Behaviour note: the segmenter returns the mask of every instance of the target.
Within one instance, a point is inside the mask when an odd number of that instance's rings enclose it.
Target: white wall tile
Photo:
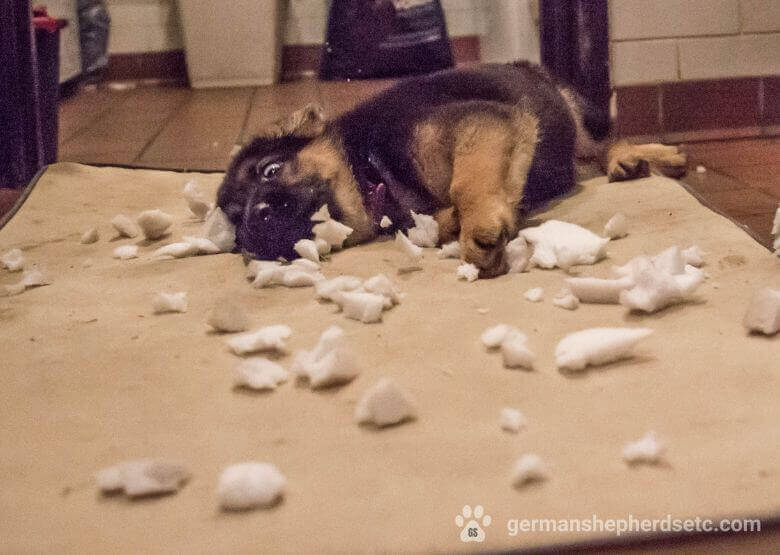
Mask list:
[[[742,31],[746,33],[755,32],[780,31],[780,0],[741,0],[740,10],[742,22]]]
[[[685,80],[780,74],[780,33],[724,37],[684,39],[679,40],[681,77]]]
[[[678,80],[676,40],[644,40],[638,41],[615,42],[611,44],[611,80],[614,86],[673,81]]]
[[[609,5],[610,36],[611,40],[625,40],[647,38],[662,38],[706,35],[733,34],[739,32],[738,4],[736,0],[610,0]]]

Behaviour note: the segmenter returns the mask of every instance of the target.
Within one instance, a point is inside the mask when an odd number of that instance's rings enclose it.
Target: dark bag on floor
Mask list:
[[[451,67],[453,60],[443,12],[439,0],[333,0],[329,15],[326,43],[323,48],[320,77],[324,79],[348,79],[378,77],[390,77],[429,72]]]

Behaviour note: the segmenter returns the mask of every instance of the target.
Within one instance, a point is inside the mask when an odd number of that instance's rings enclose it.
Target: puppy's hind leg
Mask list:
[[[609,181],[620,181],[649,176],[651,168],[669,177],[680,177],[686,173],[687,156],[675,146],[654,143],[634,145],[624,141],[619,141],[609,146],[606,152],[606,167]]]

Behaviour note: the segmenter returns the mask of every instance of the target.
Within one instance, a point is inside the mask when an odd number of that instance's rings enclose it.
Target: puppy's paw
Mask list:
[[[649,176],[650,174],[648,161],[632,155],[627,155],[621,158],[613,158],[609,160],[608,174],[608,178],[610,182],[636,179]]]

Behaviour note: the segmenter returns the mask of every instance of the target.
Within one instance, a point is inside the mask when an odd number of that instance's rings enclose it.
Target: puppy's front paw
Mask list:
[[[506,259],[505,250],[509,235],[507,227],[503,224],[490,226],[477,226],[469,228],[462,228],[460,238],[462,256],[466,262],[471,263],[480,269],[479,278],[491,278],[506,273],[508,269],[508,263]]]

